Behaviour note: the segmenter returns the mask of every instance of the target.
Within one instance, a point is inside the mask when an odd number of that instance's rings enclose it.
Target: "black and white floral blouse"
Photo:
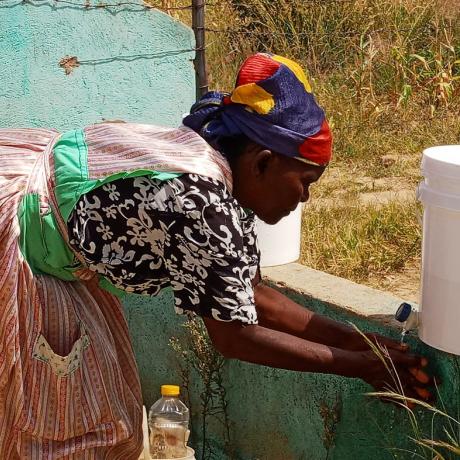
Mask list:
[[[239,321],[246,324],[257,324],[252,283],[259,267],[259,253],[257,248],[254,215],[240,206],[222,183],[206,177],[190,174],[184,174],[178,177],[164,181],[144,177],[120,179],[98,188],[81,197],[68,221],[70,243],[85,259],[91,269],[103,275],[118,288],[128,292],[155,296],[164,287],[171,286],[174,292],[176,311],[180,313],[190,311],[200,315],[224,321]]]

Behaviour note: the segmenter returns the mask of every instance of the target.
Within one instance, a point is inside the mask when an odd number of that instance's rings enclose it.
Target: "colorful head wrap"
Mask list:
[[[332,136],[324,112],[315,101],[308,79],[300,66],[293,61],[280,56],[263,53],[258,53],[246,59],[239,71],[235,88],[232,93],[209,92],[192,106],[190,115],[184,118],[183,123],[197,132],[216,149],[220,149],[219,140],[225,137],[232,137],[244,134],[251,140],[266,148],[287,156],[296,158],[311,164],[324,166],[329,163],[332,153]]]

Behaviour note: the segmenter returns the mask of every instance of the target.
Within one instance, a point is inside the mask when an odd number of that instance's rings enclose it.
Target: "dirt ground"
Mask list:
[[[411,302],[419,303],[420,285],[420,268],[414,265],[406,268],[404,271],[393,275],[389,275],[384,278],[371,278],[367,284],[372,287],[392,293],[392,294],[405,300]]]

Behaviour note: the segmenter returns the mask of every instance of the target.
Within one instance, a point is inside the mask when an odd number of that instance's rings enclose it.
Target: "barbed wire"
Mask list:
[[[119,61],[130,62],[141,59],[152,59],[159,58],[176,55],[199,50],[198,48],[190,48],[186,49],[172,50],[155,53],[149,53],[130,55],[123,55],[111,57],[103,58],[80,60],[78,58],[76,62],[80,65],[91,65],[102,64],[111,62],[115,61]]]
[[[154,9],[168,13],[168,12],[192,10],[193,6],[192,4],[180,6],[163,7],[145,2],[122,1],[114,3],[109,3],[102,0],[96,4],[92,3],[91,0],[87,0],[83,3],[70,0],[0,0],[0,8],[7,8],[22,5],[43,6],[47,5],[52,7],[56,4],[61,4],[75,8],[80,8],[85,10],[98,9],[106,9],[117,8],[125,6],[136,7],[141,11],[150,10]],[[393,33],[401,33],[413,31],[412,27],[400,29],[392,28],[379,28],[379,29],[363,31],[351,31],[335,34],[335,37],[339,36],[343,37],[364,36],[369,36],[373,34],[384,32]],[[261,36],[261,30],[254,30],[226,28],[221,29],[206,27],[197,27],[197,29],[212,33],[231,34],[251,36]],[[309,37],[314,35],[308,32],[293,32],[287,33],[279,30],[277,34],[292,37]],[[340,3],[352,2],[357,0],[328,0]],[[217,7],[218,3],[206,2],[206,7]],[[449,30],[447,26],[437,27],[443,30]],[[317,0],[307,0],[314,4]]]
[[[342,37],[349,36],[368,36],[372,34],[384,32],[397,33],[409,32],[413,30],[413,28],[403,28],[399,29],[395,28],[378,28],[380,29],[361,31],[352,31],[340,33],[335,33],[333,37],[342,36]],[[253,36],[260,36],[262,35],[260,30],[234,29],[228,28],[220,29],[204,27],[204,31],[212,33],[233,34],[237,34]],[[318,36],[313,33],[307,32],[297,32],[293,31],[288,33],[278,30],[277,35],[301,37],[307,37]],[[449,30],[449,26],[437,27],[441,30]],[[326,33],[323,37],[327,37]]]
[[[166,57],[191,52],[201,51],[213,45],[214,41],[203,47],[197,47],[173,50],[168,50],[155,53],[148,53],[129,55],[122,55],[91,59],[80,59],[75,56],[66,56],[59,61],[59,66],[64,68],[65,71],[67,67],[72,70],[80,66],[89,65],[95,65],[104,64],[117,61],[126,62],[130,62],[143,59],[153,59]]]
[[[125,6],[137,7],[141,11],[150,10],[154,9],[165,12],[186,10],[190,10],[194,7],[190,5],[171,7],[162,7],[143,2],[138,2],[124,1],[113,3],[108,3],[101,1],[100,3],[94,4],[89,0],[84,3],[76,2],[69,0],[21,0],[17,1],[11,0],[0,0],[0,8],[9,8],[21,5],[42,6],[48,5],[49,6],[53,6],[56,4],[61,4],[72,7],[86,10],[97,9],[102,9],[117,8]]]

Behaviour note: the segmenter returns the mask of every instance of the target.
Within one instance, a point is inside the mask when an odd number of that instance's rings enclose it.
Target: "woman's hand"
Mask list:
[[[404,351],[388,348],[385,354],[385,365],[381,358],[372,351],[366,351],[356,352],[356,358],[355,362],[357,378],[359,377],[372,386],[378,391],[393,391],[411,398],[417,399],[429,402],[433,400],[433,396],[429,389],[434,383],[433,377],[429,376],[425,369],[428,363],[425,358]]]
[[[434,383],[422,368],[427,364],[426,359],[403,351],[392,349],[383,349],[382,353],[389,356],[385,359],[388,365],[388,370],[383,361],[371,350],[363,351],[353,351],[340,349],[312,342],[281,332],[269,329],[256,325],[246,326],[233,322],[223,322],[208,318],[203,318],[215,347],[226,357],[269,366],[300,371],[328,373],[350,377],[361,378],[379,391],[384,391],[391,388],[399,392],[404,391],[405,396],[428,400],[432,397],[427,388]]]

